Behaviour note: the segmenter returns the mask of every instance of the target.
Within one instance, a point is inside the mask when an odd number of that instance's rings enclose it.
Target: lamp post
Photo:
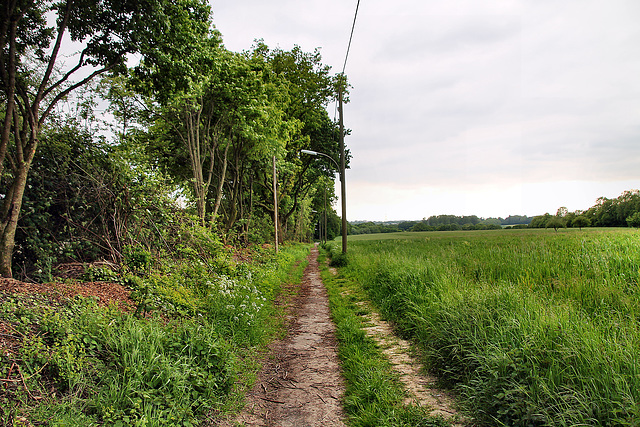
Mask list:
[[[326,154],[310,150],[302,150],[299,152],[313,156],[320,156],[325,157],[331,160],[335,165],[339,172],[341,184],[342,215],[342,252],[345,253],[347,252],[347,232],[346,209],[346,196],[345,173],[344,162],[341,166],[332,157]]]

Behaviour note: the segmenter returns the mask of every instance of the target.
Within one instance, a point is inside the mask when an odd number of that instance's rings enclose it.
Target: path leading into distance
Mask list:
[[[234,425],[287,427],[316,426],[330,427],[344,426],[341,400],[345,387],[338,359],[334,325],[331,320],[327,292],[320,278],[318,263],[318,250],[315,246],[310,253],[299,291],[293,302],[292,322],[287,337],[274,344],[272,357],[266,362],[252,390],[248,393],[244,410],[231,424],[223,423],[219,426],[230,426]]]

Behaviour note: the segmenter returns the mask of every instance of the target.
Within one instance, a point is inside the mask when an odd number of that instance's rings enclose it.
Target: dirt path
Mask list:
[[[264,366],[252,390],[248,393],[244,410],[235,420],[223,422],[220,426],[244,425],[249,426],[269,426],[288,427],[321,426],[325,427],[344,426],[342,418],[341,398],[344,392],[344,385],[337,355],[337,345],[335,337],[335,327],[330,318],[327,293],[321,281],[317,260],[318,250],[314,246],[308,259],[309,263],[304,272],[300,291],[294,302],[294,320],[290,326],[288,336],[274,345],[273,356]]]
[[[369,306],[366,307],[370,310],[367,315],[368,325],[364,328],[366,333],[375,340],[400,376],[399,377],[410,397],[406,398],[404,403],[408,405],[413,403],[430,408],[430,415],[438,415],[450,420],[456,420],[453,427],[461,427],[467,424],[468,420],[461,419],[455,409],[455,402],[450,393],[437,387],[437,379],[422,372],[420,362],[415,358],[411,356],[411,344],[407,341],[396,336],[391,325],[387,322],[381,319],[380,315]]]
[[[364,330],[377,344],[388,359],[396,372],[408,395],[404,402],[405,405],[414,404],[428,408],[432,416],[441,416],[452,422],[453,427],[462,427],[470,424],[469,420],[460,416],[455,408],[455,401],[451,393],[438,387],[436,378],[423,372],[421,362],[411,355],[412,351],[410,342],[396,336],[390,323],[385,321],[370,303],[363,301],[356,303],[365,310],[363,316],[366,320]],[[338,274],[336,268],[330,268],[330,272],[334,275]]]

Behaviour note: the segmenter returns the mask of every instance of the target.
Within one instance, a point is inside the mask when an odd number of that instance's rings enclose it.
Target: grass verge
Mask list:
[[[322,279],[328,291],[333,321],[336,325],[340,359],[347,384],[344,400],[344,407],[350,427],[410,427],[443,427],[452,425],[441,417],[433,417],[429,415],[427,408],[411,405],[404,405],[403,400],[407,396],[398,379],[398,374],[394,371],[386,357],[371,338],[367,336],[363,328],[362,308],[357,304],[365,298],[364,293],[357,283],[346,279],[340,274],[334,275],[328,270],[326,262],[326,251],[321,251],[319,258]]]

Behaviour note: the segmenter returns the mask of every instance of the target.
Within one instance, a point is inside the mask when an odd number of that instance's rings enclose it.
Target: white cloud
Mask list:
[[[571,210],[589,208],[599,196],[616,197],[624,190],[640,186],[640,32],[636,24],[640,18],[640,3],[635,0],[535,0],[489,1],[461,0],[435,1],[401,0],[392,3],[372,0],[361,4],[346,72],[352,84],[351,101],[345,108],[345,125],[353,131],[346,141],[353,156],[348,176],[350,219],[412,219],[442,213],[500,216],[543,213],[564,205]],[[263,37],[268,45],[289,48],[296,44],[309,51],[322,46],[323,59],[337,72],[341,70],[357,1],[297,1],[290,0],[258,1],[214,0],[217,23],[230,49],[248,49],[253,39]]]

